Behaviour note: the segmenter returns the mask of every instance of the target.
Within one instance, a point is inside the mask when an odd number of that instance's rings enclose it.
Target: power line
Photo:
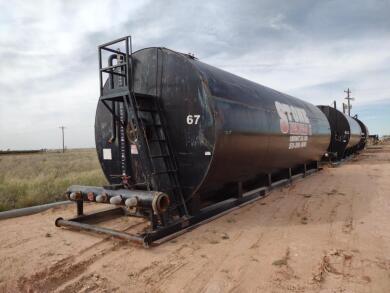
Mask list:
[[[63,126],[58,127],[62,130],[62,142],[63,154],[65,152],[65,148],[64,137],[64,129],[67,127]]]

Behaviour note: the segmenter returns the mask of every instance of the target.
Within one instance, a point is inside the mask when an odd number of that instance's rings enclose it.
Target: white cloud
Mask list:
[[[359,0],[353,3],[347,1],[327,2],[300,1],[292,3],[274,0],[254,1],[197,1],[193,2],[177,1],[78,1],[74,0],[60,1],[25,1],[18,0],[0,2],[0,148],[13,148],[58,147],[59,125],[64,123],[67,127],[69,147],[93,145],[93,128],[95,108],[98,96],[97,46],[106,41],[130,34],[134,34],[134,44],[136,49],[148,46],[165,46],[175,50],[195,53],[202,61],[229,71],[280,91],[288,93],[312,102],[329,104],[336,97],[340,103],[345,87],[351,87],[356,99],[356,105],[381,103],[390,99],[390,88],[387,84],[390,77],[390,8],[388,3]]]

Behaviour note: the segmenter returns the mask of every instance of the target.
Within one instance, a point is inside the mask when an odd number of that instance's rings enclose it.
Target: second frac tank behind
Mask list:
[[[357,150],[362,150],[365,148],[367,141],[369,133],[367,126],[359,119],[357,117],[353,117],[358,123],[360,125],[361,131],[361,138],[357,147]]]
[[[334,155],[337,159],[341,159],[348,155],[353,153],[356,147],[359,143],[361,138],[361,129],[359,125],[353,118],[330,106],[321,105],[317,107],[325,114],[329,121],[331,130],[331,141],[329,145],[328,152]]]

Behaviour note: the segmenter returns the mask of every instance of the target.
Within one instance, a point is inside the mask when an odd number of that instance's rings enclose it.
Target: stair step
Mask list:
[[[113,90],[108,93],[101,96],[100,99],[101,100],[121,101],[123,101],[123,97],[129,95],[129,90],[127,89],[116,89],[118,90]]]

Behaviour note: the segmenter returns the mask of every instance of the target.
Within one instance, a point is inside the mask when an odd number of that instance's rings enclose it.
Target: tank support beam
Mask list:
[[[243,196],[243,186],[242,181],[239,181],[238,184],[238,198],[242,198]]]
[[[78,200],[76,201],[77,207],[77,216],[82,216],[84,214],[83,209],[83,200]]]

